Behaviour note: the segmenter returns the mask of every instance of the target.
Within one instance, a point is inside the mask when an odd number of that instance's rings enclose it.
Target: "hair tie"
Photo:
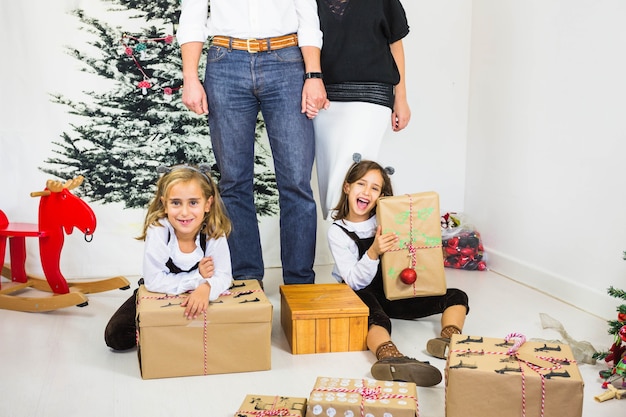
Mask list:
[[[171,168],[164,165],[160,165],[156,167],[156,169],[157,173],[162,174],[163,174],[167,173],[171,171]]]
[[[359,153],[353,153],[352,158],[354,163],[357,164],[361,162],[362,160],[362,155]],[[390,176],[394,174],[396,169],[390,166],[388,166],[383,168],[384,172],[388,175]]]

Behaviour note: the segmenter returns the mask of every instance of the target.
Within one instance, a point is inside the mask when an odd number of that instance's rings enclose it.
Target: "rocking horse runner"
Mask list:
[[[96,227],[95,215],[91,208],[82,200],[69,191],[81,185],[84,177],[79,176],[63,184],[58,181],[49,180],[44,191],[31,193],[31,197],[41,197],[39,208],[39,224],[21,223],[10,223],[4,213],[0,210],[0,257],[4,260],[7,238],[10,244],[10,263],[2,267],[2,275],[12,280],[3,289],[0,281],[0,308],[23,311],[47,311],[74,305],[85,306],[88,302],[85,293],[105,291],[118,288],[127,289],[131,286],[125,277],[115,277],[97,281],[68,283],[60,270],[59,263],[64,240],[64,232],[70,235],[75,227],[84,233],[86,242],[90,242]],[[25,268],[26,252],[25,237],[38,237],[40,256],[45,279],[34,277],[27,274]],[[9,294],[29,287],[54,293],[53,297],[21,297]]]

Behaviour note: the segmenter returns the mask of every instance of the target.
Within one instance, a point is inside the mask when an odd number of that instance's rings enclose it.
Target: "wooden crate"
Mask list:
[[[368,321],[369,309],[348,285],[338,284],[316,284],[280,285],[281,301],[281,324],[288,340],[293,354],[357,351],[367,350],[366,339],[368,328]]]

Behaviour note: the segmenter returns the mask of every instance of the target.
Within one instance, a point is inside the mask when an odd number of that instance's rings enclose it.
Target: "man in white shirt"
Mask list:
[[[255,127],[258,111],[262,113],[272,151],[279,195],[281,256],[284,284],[314,283],[313,266],[316,236],[316,207],[310,184],[315,150],[312,117],[327,104],[320,66],[321,33],[315,0],[210,0],[210,15],[207,19],[208,0],[182,0],[177,39],[181,46],[183,70],[183,103],[196,114],[207,114],[213,148],[220,173],[219,188],[233,226],[229,239],[234,279],[263,279],[264,269],[253,191]],[[199,79],[198,66],[205,40],[213,37],[208,51],[204,87]]]

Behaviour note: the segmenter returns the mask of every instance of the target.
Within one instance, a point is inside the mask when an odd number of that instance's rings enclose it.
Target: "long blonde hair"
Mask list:
[[[230,235],[232,227],[231,222],[227,215],[217,187],[210,175],[193,166],[186,165],[174,166],[158,180],[156,194],[149,205],[145,219],[143,229],[141,236],[137,237],[138,240],[145,240],[148,228],[151,226],[161,226],[159,220],[167,217],[164,204],[163,203],[172,187],[179,183],[186,183],[195,180],[200,185],[203,195],[207,200],[213,196],[213,202],[210,211],[205,213],[202,232],[206,234],[208,238],[217,238]]]

